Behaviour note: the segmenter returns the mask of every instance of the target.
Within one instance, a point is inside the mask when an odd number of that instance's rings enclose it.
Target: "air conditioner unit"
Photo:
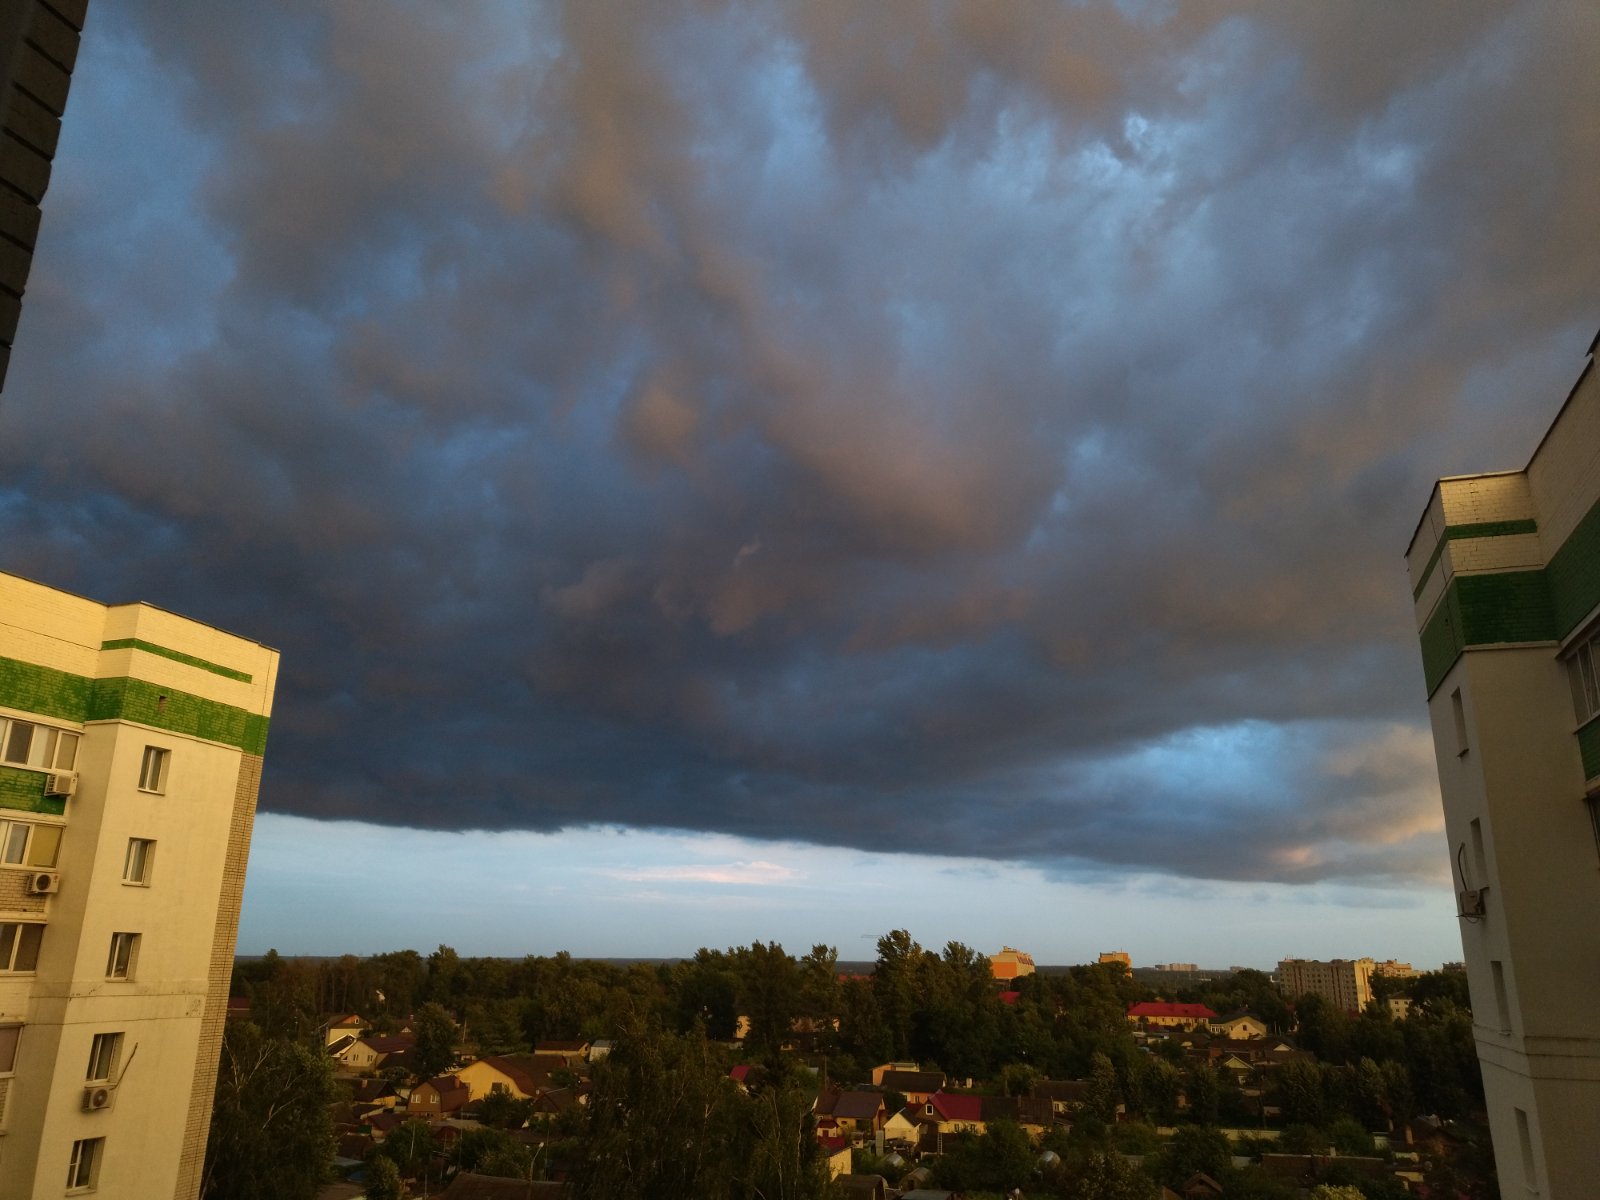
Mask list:
[[[1464,917],[1472,917],[1485,915],[1486,909],[1486,895],[1488,888],[1484,887],[1479,889],[1466,889],[1458,892],[1458,915]]]
[[[85,1087],[82,1104],[83,1112],[107,1110],[112,1107],[115,1095],[115,1085],[110,1083],[92,1083]]]
[[[55,872],[35,872],[29,876],[27,889],[30,895],[46,895],[58,893],[60,884],[60,874]]]
[[[71,796],[75,793],[77,785],[77,774],[68,772],[48,773],[45,778],[45,794],[52,796]]]

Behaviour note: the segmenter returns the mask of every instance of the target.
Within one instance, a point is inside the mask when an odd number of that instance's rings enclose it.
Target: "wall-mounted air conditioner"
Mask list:
[[[114,1084],[102,1082],[85,1085],[82,1102],[83,1111],[87,1112],[107,1110],[113,1106],[116,1088]]]
[[[45,794],[51,796],[59,796],[68,797],[75,794],[78,780],[76,773],[66,772],[55,772],[46,774],[45,781]]]
[[[60,874],[55,872],[34,872],[28,876],[28,892],[32,895],[46,895],[58,893],[60,885]]]

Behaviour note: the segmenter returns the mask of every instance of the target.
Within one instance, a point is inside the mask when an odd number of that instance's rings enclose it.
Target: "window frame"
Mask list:
[[[150,887],[156,844],[156,839],[134,837],[129,837],[125,857],[122,881],[125,886]],[[138,874],[133,874],[136,848],[138,848]]]
[[[1600,716],[1600,626],[1588,632],[1561,655],[1568,677],[1577,725],[1581,728]]]
[[[121,931],[112,933],[105,976],[107,980],[123,982],[134,980],[136,974],[141,936],[138,932]],[[125,952],[119,955],[119,947],[126,947]]]
[[[137,789],[142,793],[160,795],[166,794],[170,767],[171,752],[169,748],[153,745],[145,745],[142,755]]]
[[[0,765],[40,771],[70,773],[76,771],[76,761],[82,734],[77,731],[37,721],[11,717],[0,717]],[[28,744],[19,757],[12,754],[13,739],[25,735]]]
[[[67,1192],[74,1193],[93,1191],[97,1186],[99,1170],[101,1165],[105,1140],[103,1136],[77,1139],[73,1144],[67,1180]]]
[[[16,1061],[20,1048],[20,1041],[23,1024],[15,1022],[0,1023],[0,1078],[8,1078],[15,1074]],[[9,1052],[9,1062],[5,1057]]]
[[[6,818],[0,820],[0,866],[29,870],[55,870],[59,862],[61,837],[64,826],[48,822],[31,821]],[[49,861],[36,861],[40,851],[40,829],[52,829],[54,839],[53,854],[49,854]],[[24,830],[20,857],[14,861],[8,857],[8,847],[18,829]]]
[[[124,1035],[122,1031],[96,1033],[93,1037],[85,1080],[87,1084],[112,1082],[121,1059],[121,1048]],[[97,1068],[103,1068],[103,1073],[97,1073]]]
[[[0,975],[28,975],[36,972],[45,923],[32,921],[0,921]],[[24,930],[37,930],[32,939],[30,965],[20,968],[15,965],[22,960],[24,950]]]

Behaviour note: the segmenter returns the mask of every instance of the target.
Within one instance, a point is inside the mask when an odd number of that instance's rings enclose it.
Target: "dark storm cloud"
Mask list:
[[[1202,878],[1398,880],[1438,876],[1438,810],[1400,554],[1435,474],[1521,465],[1569,382],[1597,316],[1589,228],[1600,206],[1593,6],[901,3],[436,5],[348,0],[326,5],[127,4],[94,11],[0,429],[0,528],[7,568],[108,599],[137,596],[250,633],[285,653],[263,804],[282,811],[434,827],[546,829],[604,821],[1039,862],[1061,871],[1155,869]]]

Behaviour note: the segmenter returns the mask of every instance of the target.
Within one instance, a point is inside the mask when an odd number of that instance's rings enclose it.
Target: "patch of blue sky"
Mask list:
[[[898,927],[933,949],[955,939],[990,954],[1006,943],[1028,949],[1042,964],[1084,963],[1106,948],[1128,948],[1137,963],[1184,961],[1269,968],[1282,956],[1394,956],[1427,966],[1460,956],[1447,889],[1384,889],[1181,881],[1149,874],[1079,881],[1030,865],[751,841],[723,834],[685,834],[600,827],[545,834],[497,831],[441,832],[322,822],[262,813],[256,827],[239,942],[240,953],[366,953],[449,944],[464,954],[551,954],[561,950],[592,957],[682,957],[698,949],[776,939],[797,955],[819,942],[835,946],[843,959],[871,959],[875,937]],[[1376,927],[1372,911],[1393,911],[1399,919]]]

